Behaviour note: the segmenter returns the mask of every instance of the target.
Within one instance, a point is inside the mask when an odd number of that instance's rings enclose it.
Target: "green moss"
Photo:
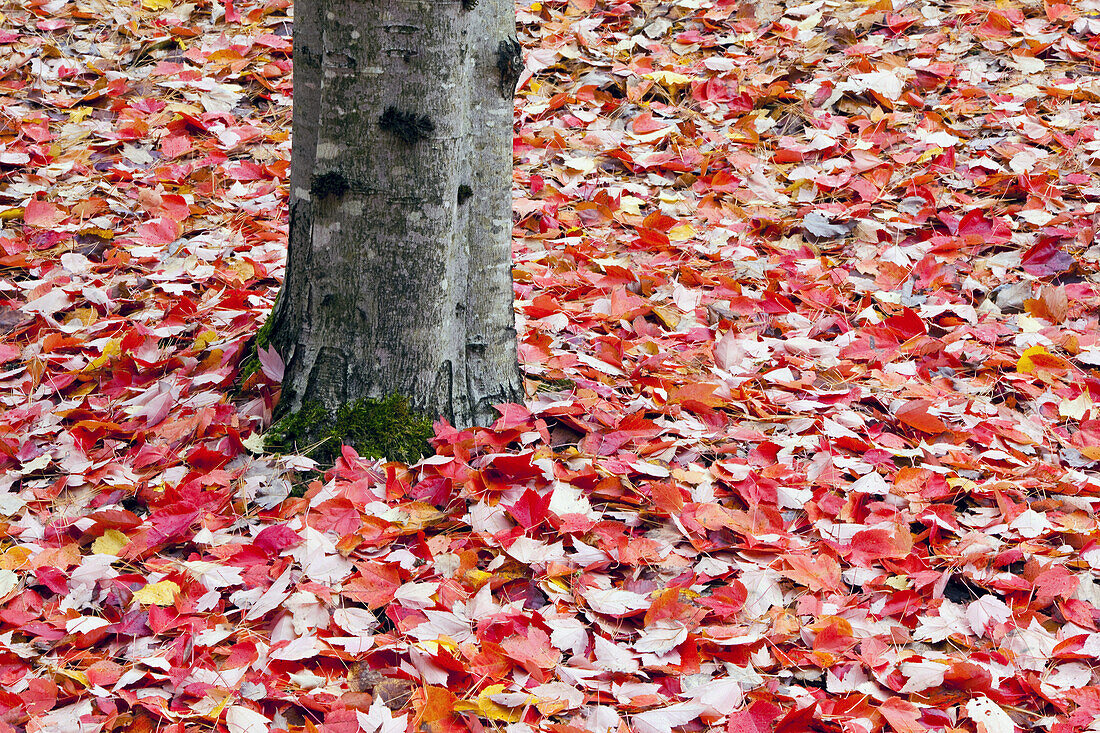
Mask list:
[[[238,392],[248,379],[262,368],[258,356],[258,349],[269,347],[273,320],[270,315],[258,330],[251,343],[246,349],[244,358],[239,369],[235,385]]]
[[[294,453],[305,455],[325,464],[332,464],[340,454],[342,444],[349,444],[362,456],[412,463],[431,452],[429,441],[433,435],[431,419],[413,412],[405,396],[393,395],[383,400],[363,399],[341,406],[334,415],[317,402],[306,403],[300,411],[285,416],[276,422],[265,436],[265,449],[277,453]]]
[[[567,378],[560,379],[551,379],[539,380],[536,389],[539,391],[570,391],[576,389],[577,385],[575,381]]]

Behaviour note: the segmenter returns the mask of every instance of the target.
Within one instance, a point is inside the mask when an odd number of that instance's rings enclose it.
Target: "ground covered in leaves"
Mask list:
[[[432,731],[738,733],[1095,730],[1100,714],[1100,531],[1100,412],[1100,246],[1094,245],[1100,190],[1100,2],[1092,0],[734,2],[730,0],[521,2],[518,32],[527,56],[516,111],[516,306],[531,397],[487,430],[436,429],[437,455],[412,466],[361,459],[349,451],[322,475],[306,459],[261,454],[279,376],[278,358],[246,359],[282,275],[289,148],[292,15],[287,0],[27,0],[0,11],[0,731]]]

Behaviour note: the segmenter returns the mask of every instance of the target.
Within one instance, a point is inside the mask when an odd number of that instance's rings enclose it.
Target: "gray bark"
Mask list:
[[[512,97],[502,91],[498,54],[501,42],[515,37],[512,0],[481,0],[472,8],[458,0],[296,0],[295,11],[294,129],[290,200],[291,220],[286,280],[273,313],[272,344],[287,363],[278,413],[297,411],[306,401],[318,401],[330,410],[361,397],[407,396],[417,411],[447,417],[455,426],[486,424],[494,418],[493,403],[523,399],[516,354],[511,267]]]

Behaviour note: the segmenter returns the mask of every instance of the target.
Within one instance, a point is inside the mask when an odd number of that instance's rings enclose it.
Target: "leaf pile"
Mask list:
[[[531,397],[484,430],[435,429],[436,455],[411,466],[359,457],[349,448],[320,476],[309,459],[260,457],[280,374],[270,351],[240,372],[282,277],[289,147],[292,14],[287,1],[36,0],[3,9],[0,31],[0,453],[0,731],[462,731],[802,733],[1088,731],[1100,715],[1100,531],[1100,413],[1100,247],[1094,244],[1100,195],[1100,2],[841,1],[739,3],[732,0],[524,0],[518,10],[525,60],[516,111],[516,306]]]

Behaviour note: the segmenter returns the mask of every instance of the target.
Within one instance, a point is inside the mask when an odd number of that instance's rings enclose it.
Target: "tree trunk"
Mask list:
[[[511,267],[512,95],[517,74],[513,0],[296,0],[294,42],[294,120],[290,204],[290,236],[286,276],[272,319],[271,342],[286,364],[279,414],[294,412],[315,401],[332,411],[361,397],[406,396],[415,410],[465,426],[491,422],[493,403],[523,399],[516,354]]]

